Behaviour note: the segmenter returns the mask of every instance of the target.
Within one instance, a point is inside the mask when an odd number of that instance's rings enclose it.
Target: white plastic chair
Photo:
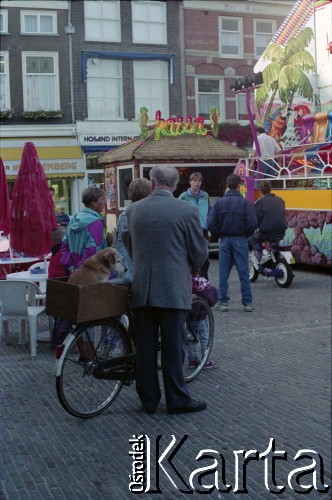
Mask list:
[[[45,310],[45,306],[30,305],[26,296],[33,297],[33,303],[35,303],[35,298],[40,292],[39,287],[34,283],[23,281],[14,281],[0,280],[0,287],[1,312],[0,325],[0,344],[1,342],[1,336],[2,324],[5,335],[5,340],[9,342],[9,329],[8,320],[13,319],[20,320],[19,340],[18,344],[23,345],[26,343],[25,332],[25,321],[28,320],[30,341],[31,356],[36,356],[37,352],[37,319]]]
[[[39,283],[40,292],[41,293],[36,295],[36,299],[45,301],[46,299],[46,281],[43,281]],[[38,268],[45,269],[45,263],[44,261],[42,262],[37,262],[31,265],[28,270],[30,271],[32,269]],[[47,261],[46,261],[46,274],[48,271],[49,262]],[[37,274],[36,277],[38,276]]]

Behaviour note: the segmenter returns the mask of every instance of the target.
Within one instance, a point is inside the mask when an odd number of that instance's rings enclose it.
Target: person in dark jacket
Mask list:
[[[255,254],[261,264],[266,262],[272,257],[268,252],[263,250],[262,243],[264,241],[279,240],[284,237],[287,227],[287,223],[285,217],[285,205],[284,200],[271,192],[271,182],[267,180],[261,182],[260,190],[263,195],[263,197],[257,200],[254,206],[258,222],[258,229],[250,239],[250,243],[255,251]]]
[[[218,200],[213,207],[208,217],[208,228],[212,235],[219,237],[219,292],[217,309],[222,312],[228,311],[228,280],[233,263],[235,263],[241,285],[242,302],[246,312],[252,312],[252,297],[248,263],[249,259],[248,244],[248,239],[255,231],[257,224],[257,219],[255,213],[254,205],[243,197],[239,191],[241,182],[241,178],[234,174],[230,174],[225,181],[228,189],[223,197]]]
[[[65,207],[62,205],[58,207],[58,213],[56,216],[57,225],[60,226],[67,227],[70,221],[69,215],[65,213]]]

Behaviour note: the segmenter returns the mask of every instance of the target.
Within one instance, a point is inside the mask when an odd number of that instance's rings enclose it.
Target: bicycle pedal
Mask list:
[[[128,386],[130,386],[133,382],[135,380],[124,380],[123,383],[123,385]]]

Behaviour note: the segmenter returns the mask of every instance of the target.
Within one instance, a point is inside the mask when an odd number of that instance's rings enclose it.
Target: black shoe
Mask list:
[[[190,413],[204,410],[207,408],[207,404],[205,402],[194,400],[192,400],[192,401],[189,405],[182,407],[167,410],[168,414],[169,414]]]

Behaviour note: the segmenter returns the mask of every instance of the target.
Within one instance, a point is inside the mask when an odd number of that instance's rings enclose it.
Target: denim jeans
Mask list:
[[[255,181],[254,180],[255,189],[259,189],[260,183],[262,180],[267,179],[271,179],[271,176],[275,176],[277,175],[277,171],[276,170],[278,166],[274,161],[273,159],[266,159],[260,161],[260,174],[257,169],[254,173],[254,177]]]
[[[262,237],[259,231],[255,231],[255,232],[249,239],[249,243],[253,250],[257,250],[261,252],[263,250],[262,241],[265,241],[265,238]]]
[[[276,170],[277,166],[273,159],[265,159],[261,161],[261,171],[263,175],[262,176],[263,179],[270,179],[272,175],[273,176],[276,176],[277,174]]]
[[[201,319],[203,320],[190,321],[190,326],[195,334],[198,338],[200,342],[201,354],[202,356],[206,349],[208,342],[209,335],[208,324],[208,319]],[[197,344],[192,343],[187,348],[188,360],[189,362],[193,361],[197,359],[196,348]]]
[[[248,239],[244,236],[224,236],[220,237],[219,252],[219,303],[227,305],[229,300],[228,293],[228,280],[233,263],[235,264],[240,281],[241,286],[242,302],[243,305],[252,304],[252,299],[251,286],[249,278],[249,262]]]

